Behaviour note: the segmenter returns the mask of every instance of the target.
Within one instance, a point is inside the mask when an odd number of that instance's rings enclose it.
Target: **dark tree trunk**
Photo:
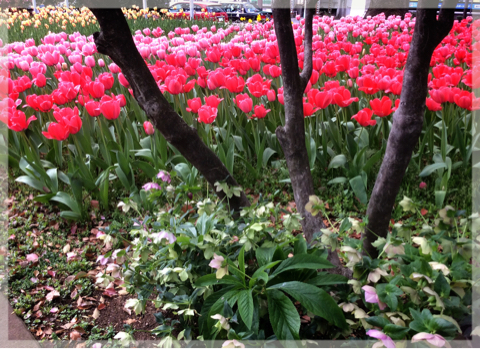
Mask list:
[[[298,60],[290,16],[289,2],[285,0],[276,0],[273,9],[273,16],[275,20],[275,31],[279,48],[282,71],[285,113],[285,126],[277,128],[276,134],[285,156],[293,189],[297,210],[302,217],[301,223],[306,240],[310,243],[314,233],[326,227],[320,214],[313,216],[305,210],[310,195],[314,195],[313,181],[311,175],[307,150],[305,143],[305,134],[303,108],[303,94],[312,73],[312,21],[315,10],[315,4],[312,0],[307,5],[305,21],[304,52],[304,69],[299,73]],[[346,273],[342,269],[340,261],[336,253],[329,252],[329,260],[339,268],[338,273]]]
[[[367,9],[365,17],[370,16],[375,16],[379,14],[384,13],[386,17],[391,16],[391,15],[404,17],[404,15],[408,12],[409,8],[409,0],[371,0],[366,3]]]
[[[121,9],[98,9],[92,8],[91,10],[97,18],[102,31],[94,33],[94,37],[98,52],[109,56],[121,69],[133,90],[135,98],[148,117],[162,134],[192,165],[196,167],[212,186],[217,181],[225,181],[231,186],[238,186],[238,184],[215,153],[202,142],[195,129],[187,125],[183,120],[172,108],[162,94],[142,57],[135,46],[130,30]],[[237,211],[242,207],[251,205],[243,192],[240,197],[227,198],[230,209]],[[221,192],[216,192],[221,198],[225,198],[225,194]]]
[[[393,125],[388,139],[386,151],[369,203],[367,212],[368,222],[364,235],[364,249],[372,258],[376,258],[378,253],[372,243],[379,237],[386,237],[391,216],[392,209],[407,167],[422,130],[424,112],[428,86],[428,76],[431,57],[435,48],[452,29],[454,17],[454,11],[451,7],[451,2],[447,1],[443,5],[448,5],[450,9],[442,8],[437,21],[436,17],[437,11],[436,6],[426,6],[425,1],[419,4],[425,8],[418,9],[414,32],[404,73],[402,92],[400,105],[393,117]]]

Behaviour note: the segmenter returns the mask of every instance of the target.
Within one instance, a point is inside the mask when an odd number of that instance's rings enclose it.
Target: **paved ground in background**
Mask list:
[[[4,295],[0,293],[0,348],[40,348],[40,346],[26,326],[21,318],[15,315],[11,306],[8,302]]]

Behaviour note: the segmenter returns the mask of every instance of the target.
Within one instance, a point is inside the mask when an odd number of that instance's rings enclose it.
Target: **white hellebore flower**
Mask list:
[[[447,266],[441,263],[435,262],[429,262],[430,266],[435,270],[441,270],[442,272],[445,276],[449,274],[450,272]]]
[[[160,231],[162,232],[150,234],[153,240],[154,243],[158,244],[162,243],[162,240],[165,239],[168,241],[168,244],[171,244],[175,242],[176,241],[176,237],[171,233],[164,231]]]
[[[362,257],[362,256],[359,251],[349,246],[342,246],[340,250],[341,252],[345,252],[349,261],[346,265],[347,267],[352,268],[357,263],[361,261]]]
[[[349,229],[354,230],[357,232],[362,232],[362,227],[361,229],[360,223],[359,221],[353,218],[348,217],[349,222],[352,224],[351,228]]]
[[[137,299],[130,299],[126,301],[125,308],[132,308],[134,311],[136,315],[140,314],[145,310],[141,301]]]
[[[403,200],[399,203],[402,207],[404,211],[409,212],[407,211],[415,212],[415,206],[413,201],[409,198],[405,196],[404,196]]]
[[[376,283],[380,280],[381,276],[388,276],[388,273],[383,270],[379,268],[376,268],[376,269],[370,272],[367,279],[369,282]]]
[[[245,348],[245,345],[242,343],[234,339],[233,340],[229,340],[225,341],[222,345],[222,348]]]
[[[119,340],[121,346],[128,346],[130,343],[135,341],[132,335],[128,333],[124,332],[120,332],[113,338]]]
[[[420,245],[421,250],[423,254],[430,255],[432,252],[432,250],[426,238],[422,237],[416,237],[412,238],[412,241],[417,244]]]
[[[227,319],[220,314],[217,314],[210,317],[213,319],[219,320],[220,327],[226,330],[227,331],[229,331],[230,327],[230,326]]]
[[[115,278],[121,277],[120,276],[120,266],[117,264],[111,263],[109,263],[106,269],[106,273],[111,273],[111,276]]]
[[[430,284],[433,283],[433,280],[427,276],[419,273],[411,273],[413,274],[409,277],[414,281],[418,281],[423,278],[425,278]]]

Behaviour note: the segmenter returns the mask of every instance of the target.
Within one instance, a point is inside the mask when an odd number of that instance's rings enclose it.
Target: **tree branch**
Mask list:
[[[218,181],[225,181],[230,186],[238,186],[238,184],[221,161],[210,148],[205,145],[198,135],[195,129],[189,126],[174,110],[162,94],[151,73],[136,47],[124,15],[120,9],[104,9],[92,8],[91,10],[97,19],[102,31],[94,33],[94,37],[98,52],[109,56],[119,66],[133,90],[135,98],[148,117],[165,138],[169,142],[201,173],[212,186]],[[251,205],[243,192],[240,197],[234,196],[227,200],[230,208],[237,211],[242,207]],[[218,192],[220,198],[226,198],[225,193]]]
[[[312,27],[313,17],[315,13],[315,9],[314,7],[315,3],[314,0],[309,0],[307,3],[307,7],[305,17],[305,23],[304,46],[304,60],[303,69],[300,75],[303,87],[302,91],[304,91],[308,83],[312,73],[313,68],[312,57],[312,40],[313,32]]]

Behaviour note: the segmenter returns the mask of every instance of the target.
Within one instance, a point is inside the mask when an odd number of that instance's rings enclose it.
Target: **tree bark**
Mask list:
[[[315,13],[315,1],[309,1],[305,16],[304,61],[303,71],[299,73],[298,60],[290,16],[289,2],[284,0],[275,0],[273,14],[282,70],[285,113],[285,126],[276,128],[276,134],[285,155],[295,199],[297,210],[302,218],[301,222],[305,238],[310,243],[315,233],[326,227],[320,214],[313,216],[305,210],[310,195],[314,195],[313,181],[311,175],[307,150],[305,143],[305,131],[303,109],[303,98],[304,92],[312,73],[312,20]],[[338,268],[334,272],[341,274],[348,274],[349,270],[343,267],[336,252],[329,251],[329,260]]]
[[[225,181],[230,186],[238,186],[238,184],[221,161],[210,148],[206,146],[198,135],[195,129],[187,125],[180,116],[176,113],[162,94],[146,64],[135,46],[129,27],[123,14],[120,9],[99,9],[91,8],[99,23],[102,32],[93,33],[98,52],[109,56],[121,69],[133,90],[135,98],[140,106],[154,125],[162,134],[192,165],[196,167],[212,186],[218,181]],[[240,197],[234,196],[228,200],[223,192],[217,192],[220,198],[226,198],[230,209],[238,212],[243,207],[251,205],[243,191]]]
[[[368,9],[364,17],[371,16],[375,16],[379,14],[384,13],[386,17],[391,16],[391,15],[404,17],[404,15],[408,12],[409,8],[409,0],[369,0],[366,5]]]
[[[451,5],[452,1],[446,0],[443,5],[451,8],[441,10],[437,21],[436,17],[437,11],[436,6],[431,6],[425,1],[421,2],[422,8],[418,9],[415,27],[404,73],[403,84],[399,107],[393,116],[393,125],[388,139],[386,151],[367,209],[368,223],[364,235],[364,250],[373,258],[377,258],[378,252],[371,244],[379,237],[387,237],[392,209],[407,167],[422,130],[424,112],[428,88],[428,76],[431,58],[434,50],[452,28],[454,17],[454,10]]]

